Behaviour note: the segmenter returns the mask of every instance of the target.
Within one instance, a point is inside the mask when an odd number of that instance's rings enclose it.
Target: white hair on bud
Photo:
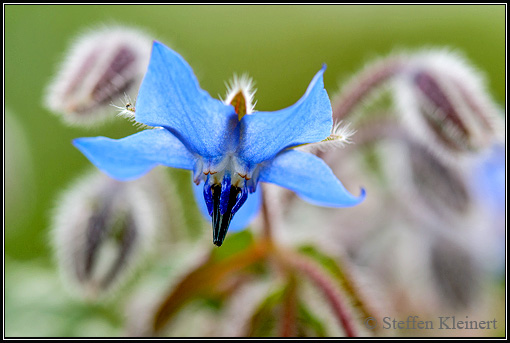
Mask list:
[[[413,135],[424,144],[433,152],[450,161],[455,161],[466,156],[469,151],[481,149],[491,144],[492,140],[501,135],[502,125],[498,116],[497,107],[488,94],[484,78],[480,72],[474,68],[458,53],[445,49],[430,49],[412,54],[403,54],[406,65],[395,79],[394,86],[395,102],[403,124],[411,130]],[[467,133],[462,133],[460,128],[450,120],[440,120],[443,115],[440,109],[417,88],[414,78],[420,72],[425,73],[432,78],[439,88],[442,94],[454,109]],[[431,125],[424,116],[423,109],[439,120],[439,124],[442,135],[459,147],[464,147],[463,151],[457,151],[440,140]]]
[[[155,238],[160,224],[161,210],[158,202],[153,195],[145,190],[152,181],[147,179],[151,174],[134,181],[126,182],[117,181],[96,170],[79,179],[68,189],[59,196],[52,218],[51,238],[55,256],[60,270],[63,281],[74,292],[85,298],[94,299],[108,294],[118,286],[128,279],[155,242]],[[119,243],[114,238],[102,237],[96,252],[92,257],[94,261],[90,272],[84,277],[83,272],[88,253],[90,234],[90,219],[102,209],[96,206],[107,204],[111,207],[111,213],[107,214],[109,220],[113,214],[126,213],[132,218],[134,230],[133,237],[129,250],[119,265],[115,265],[121,253]],[[108,227],[99,233],[108,236]]]
[[[340,147],[342,147],[346,144],[348,144],[352,143],[351,138],[356,132],[356,130],[352,129],[350,123],[343,125],[342,122],[338,122],[333,126],[331,135],[332,141],[338,143],[336,144],[340,144]]]
[[[254,87],[254,83],[253,79],[246,74],[242,74],[241,76],[234,74],[233,78],[226,84],[227,90],[226,98],[222,101],[229,106],[234,98],[240,91],[244,98],[246,105],[246,114],[250,114],[254,112],[254,108],[257,102],[254,103],[254,95],[256,91]]]
[[[439,74],[447,75],[460,86],[464,88],[468,96],[476,95],[476,97],[470,99],[478,106],[485,111],[486,118],[493,130],[501,132],[504,127],[498,126],[500,117],[498,108],[489,95],[490,93],[487,84],[486,77],[481,70],[475,68],[461,53],[444,48],[442,49],[432,49],[421,52],[414,57],[415,61],[413,64],[419,64],[426,65]],[[476,122],[470,122],[468,126],[476,126]],[[475,117],[468,117],[467,120],[475,121]]]
[[[110,103],[126,93],[136,95],[149,62],[152,40],[142,29],[120,26],[105,26],[98,29],[89,29],[78,36],[66,53],[64,60],[59,67],[56,75],[47,87],[44,99],[45,106],[51,111],[61,116],[65,122],[71,125],[80,125],[91,126],[113,117],[108,115],[111,111]]]
[[[330,136],[323,140],[319,142],[300,145],[295,148],[302,151],[314,153],[318,151],[328,151],[340,148],[342,148],[347,144],[352,144],[351,137],[355,134],[356,130],[352,129],[349,123],[343,126],[341,121],[333,125]]]
[[[124,94],[124,98],[121,106],[113,104],[110,105],[114,107],[119,111],[117,114],[119,116],[125,118],[129,120],[135,120],[135,110],[136,110],[135,106],[136,104],[131,98],[128,94]]]
[[[131,98],[128,94],[124,94],[124,98],[122,102],[118,105],[112,103],[111,106],[117,109],[118,112],[117,115],[118,116],[128,120],[130,122],[131,122],[136,129],[141,130],[157,128],[161,128],[147,125],[136,121],[135,113],[136,109],[136,101],[131,100]]]

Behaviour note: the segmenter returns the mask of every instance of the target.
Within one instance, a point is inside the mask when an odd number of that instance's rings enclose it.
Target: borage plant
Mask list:
[[[498,112],[473,72],[455,55],[443,52],[392,55],[368,66],[343,89],[332,108],[323,83],[324,65],[313,78],[303,96],[293,106],[274,112],[254,111],[254,88],[248,76],[234,77],[224,100],[216,100],[200,87],[192,69],[180,55],[156,40],[153,44],[146,34],[120,27],[87,34],[78,40],[64,68],[48,90],[47,103],[52,110],[64,115],[65,121],[73,125],[90,125],[107,118],[109,105],[125,98],[120,112],[145,130],[121,139],[97,137],[75,139],[73,143],[103,174],[95,173],[77,183],[60,198],[54,221],[54,242],[63,274],[87,297],[101,297],[117,289],[147,254],[162,244],[164,250],[181,250],[194,261],[189,265],[178,258],[168,263],[181,272],[162,275],[152,287],[159,290],[162,281],[172,284],[166,292],[150,290],[151,298],[143,297],[141,309],[132,309],[126,324],[127,335],[170,336],[180,331],[173,324],[192,304],[215,310],[211,325],[198,331],[192,328],[191,335],[312,336],[381,334],[373,300],[353,277],[357,263],[379,291],[404,287],[398,277],[413,279],[387,252],[414,246],[432,256],[419,267],[434,276],[406,296],[422,304],[417,308],[408,307],[406,314],[438,311],[429,304],[447,303],[447,309],[468,306],[477,295],[475,284],[463,294],[447,293],[460,280],[477,279],[477,268],[456,269],[457,279],[451,279],[445,260],[475,261],[480,258],[470,246],[476,234],[459,241],[445,227],[465,226],[466,219],[484,218],[467,171],[486,170],[484,156],[493,144],[500,142]],[[192,171],[192,187],[198,207],[211,222],[214,247],[180,233],[194,229],[178,215],[188,210],[182,190],[158,165]],[[369,196],[363,205],[332,213],[320,208],[357,206],[366,198],[364,189],[358,197],[350,194],[334,174],[340,171],[352,181],[367,186]],[[418,239],[409,241],[407,230],[400,231],[387,247],[381,237],[392,237],[393,221],[421,232]],[[288,227],[297,238],[304,229],[306,240],[282,238],[281,231]],[[383,106],[378,99],[390,94],[392,106]],[[305,206],[295,201],[294,194],[318,207]],[[156,236],[176,232],[170,243]],[[192,256],[197,247],[207,254],[201,259]],[[309,289],[320,289],[323,300],[318,300]],[[371,259],[369,265],[363,258],[369,246]],[[256,297],[249,291],[266,284]],[[385,298],[398,303],[390,290]],[[107,49],[99,37],[109,37]],[[500,167],[501,157],[489,159]],[[431,298],[429,289],[438,289]],[[396,314],[389,305],[385,311]]]
[[[234,214],[245,205],[245,210],[240,216],[236,229],[243,228],[258,209],[259,195],[255,194],[259,181],[273,183],[292,190],[313,204],[340,207],[356,205],[364,199],[364,193],[358,197],[351,196],[326,164],[314,155],[291,149],[306,144],[343,137],[331,136],[333,125],[331,105],[323,84],[324,67],[316,74],[303,97],[293,106],[274,112],[254,112],[250,84],[234,85],[224,102],[211,98],[208,93],[199,88],[197,80],[188,64],[176,53],[159,42],[154,42],[150,63],[137,97],[135,116],[135,121],[155,128],[118,140],[101,137],[76,139],[74,143],[98,168],[113,178],[124,181],[138,178],[159,164],[171,167],[193,170],[193,181],[198,186],[203,182],[203,197],[208,213],[212,218],[214,244],[221,247]]]

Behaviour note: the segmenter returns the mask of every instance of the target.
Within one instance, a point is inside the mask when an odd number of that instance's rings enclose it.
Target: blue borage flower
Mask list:
[[[244,228],[259,208],[261,191],[257,191],[257,182],[269,182],[290,189],[312,204],[335,207],[354,206],[364,199],[364,189],[358,198],[349,194],[327,165],[315,155],[289,148],[305,144],[318,142],[328,137],[332,128],[332,111],[330,101],[323,85],[325,66],[316,74],[302,98],[293,105],[280,111],[247,113],[251,105],[241,91],[237,96],[226,98],[231,102],[227,103],[214,99],[205,91],[201,89],[191,68],[182,57],[161,43],[154,41],[150,63],[137,97],[135,120],[146,125],[155,127],[118,140],[103,137],[81,138],[74,140],[74,145],[102,171],[119,180],[131,180],[141,176],[157,165],[192,170],[196,193],[204,198],[199,203],[212,219],[214,245],[221,245],[229,228],[237,230]]]

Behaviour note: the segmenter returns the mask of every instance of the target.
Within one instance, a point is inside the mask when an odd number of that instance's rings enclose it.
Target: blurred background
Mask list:
[[[225,83],[233,74],[247,72],[256,82],[256,110],[275,110],[291,105],[302,95],[311,78],[324,62],[328,66],[324,81],[331,98],[338,92],[342,84],[371,60],[395,52],[432,47],[446,47],[460,52],[486,76],[491,97],[503,108],[505,101],[505,9],[503,5],[373,6],[201,6],[193,5],[165,6],[5,5],[5,13],[5,266],[5,333],[6,337],[23,336],[117,336],[123,334],[124,313],[120,305],[122,296],[100,303],[85,302],[68,294],[59,278],[50,243],[50,219],[58,195],[91,166],[89,161],[71,145],[71,139],[84,136],[103,136],[118,138],[134,133],[136,129],[127,121],[118,118],[100,127],[88,129],[69,127],[42,106],[44,92],[73,38],[84,30],[104,25],[121,24],[141,28],[182,55],[194,69],[202,87],[213,96],[225,96]],[[177,190],[189,208],[184,211],[185,221],[190,227],[199,220],[189,190],[183,186]],[[175,179],[189,184],[189,175],[184,172],[173,172]]]

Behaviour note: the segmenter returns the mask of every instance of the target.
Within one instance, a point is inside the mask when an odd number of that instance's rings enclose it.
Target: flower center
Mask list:
[[[246,171],[237,161],[236,156],[227,156],[215,165],[206,165],[201,161],[197,162],[198,167],[195,170],[195,182],[198,183],[204,180],[204,184],[203,193],[209,214],[212,218],[213,238],[213,243],[218,246],[221,246],[226,236],[231,221],[234,215],[246,201],[249,193],[254,192],[256,185],[256,177],[254,178],[254,173]]]
[[[213,243],[218,246],[221,246],[226,235],[232,218],[239,208],[243,205],[247,198],[247,193],[245,188],[240,188],[235,186],[225,187],[225,182],[221,185],[214,184],[211,189],[212,205],[213,209],[212,213],[213,231]]]
[[[248,194],[254,192],[257,184],[257,167],[249,168],[239,161],[235,153],[228,153],[220,159],[207,161],[200,159],[196,162],[194,173],[194,181],[197,185],[204,180],[203,194],[209,214],[212,218],[213,236],[213,244],[221,246],[225,238],[232,219],[235,214],[247,200]],[[250,115],[253,111],[253,89],[251,79],[246,76],[236,77],[231,81],[224,104],[232,105],[240,121],[244,115]]]

